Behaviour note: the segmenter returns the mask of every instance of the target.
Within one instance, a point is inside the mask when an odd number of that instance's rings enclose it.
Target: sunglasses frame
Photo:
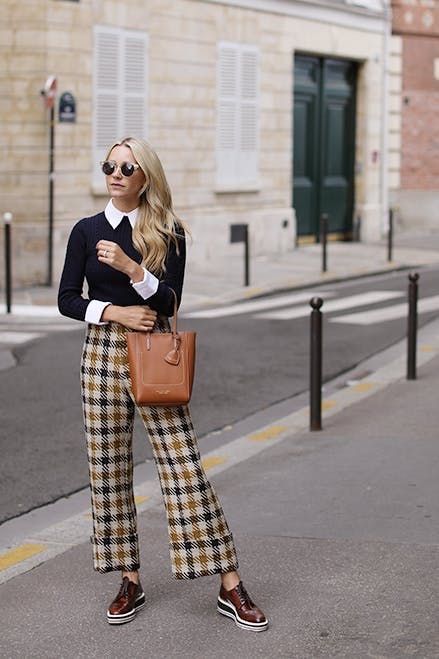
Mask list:
[[[116,163],[116,161],[112,160],[105,160],[100,162],[101,168],[105,176],[109,176],[113,175],[119,168],[122,175],[127,178],[132,176],[140,167],[140,165],[136,163],[132,163],[128,161],[125,161],[120,164]],[[113,165],[113,170],[107,174],[104,170],[104,166],[108,164]],[[124,167],[129,164],[133,169],[128,173],[124,172]]]

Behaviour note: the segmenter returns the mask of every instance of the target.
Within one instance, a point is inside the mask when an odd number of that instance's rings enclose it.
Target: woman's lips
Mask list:
[[[120,184],[114,183],[112,183],[111,185],[110,183],[110,187],[114,188],[118,188],[122,189],[124,186]]]

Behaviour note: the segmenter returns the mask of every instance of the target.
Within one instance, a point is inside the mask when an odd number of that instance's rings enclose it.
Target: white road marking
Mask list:
[[[11,309],[12,315],[22,316],[45,317],[61,317],[60,313],[57,306],[39,305],[13,304]]]
[[[18,332],[0,332],[0,343],[9,344],[20,344],[40,337],[43,335],[40,333]]]
[[[306,301],[316,296],[334,297],[334,293],[330,291],[323,293],[315,292],[310,290],[299,293],[295,293],[287,295],[278,296],[267,299],[266,298],[244,302],[237,303],[229,306],[215,308],[185,313],[182,313],[181,316],[187,318],[213,318],[237,315],[279,307],[288,304],[294,304]]]
[[[372,291],[364,293],[350,296],[340,299],[327,302],[325,300],[322,308],[322,312],[332,312],[347,309],[352,307],[363,306],[386,301],[392,299],[403,296],[405,293],[394,291]],[[284,320],[296,319],[308,316],[312,310],[309,305],[266,313],[256,314],[257,318]],[[326,294],[321,297],[325,298]]]
[[[357,313],[349,314],[330,319],[330,322],[344,323],[347,324],[367,325],[384,322],[408,316],[408,303],[403,303],[381,309],[371,310]],[[439,295],[420,299],[418,302],[418,313],[424,313],[439,310]]]

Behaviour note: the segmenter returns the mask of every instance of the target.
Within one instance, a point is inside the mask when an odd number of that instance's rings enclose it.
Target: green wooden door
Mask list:
[[[326,212],[329,216],[329,231],[349,237],[352,229],[354,194],[355,105],[356,64],[347,61],[304,56],[295,57],[293,160],[293,205],[296,211],[298,236],[318,236],[320,214]]]

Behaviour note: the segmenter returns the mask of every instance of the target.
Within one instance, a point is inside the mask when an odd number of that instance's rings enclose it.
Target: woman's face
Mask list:
[[[143,187],[146,181],[143,171],[138,167],[131,176],[123,176],[121,169],[122,163],[131,163],[134,165],[138,165],[130,148],[125,145],[118,145],[113,148],[109,155],[108,160],[114,162],[117,166],[112,174],[106,175],[106,183],[108,191],[116,207],[123,211],[127,211],[132,210],[138,206],[139,202],[139,194]]]

